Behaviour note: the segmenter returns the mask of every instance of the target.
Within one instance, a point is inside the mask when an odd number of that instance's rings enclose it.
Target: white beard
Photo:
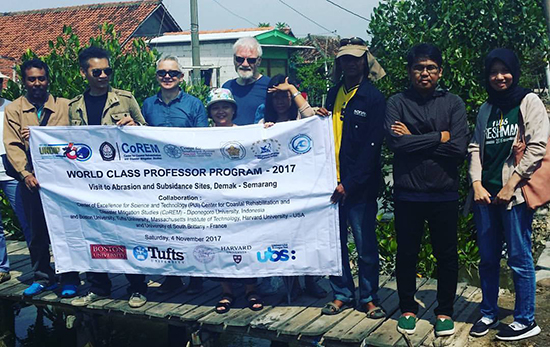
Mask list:
[[[240,78],[248,81],[253,79],[254,75],[254,74],[253,70],[246,70],[238,69],[237,72]]]

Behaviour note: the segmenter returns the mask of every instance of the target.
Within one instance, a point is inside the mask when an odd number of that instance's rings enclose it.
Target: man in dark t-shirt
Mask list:
[[[223,84],[223,88],[230,89],[237,104],[238,116],[233,123],[239,125],[246,125],[254,123],[255,114],[257,107],[265,102],[267,89],[270,79],[260,74],[258,68],[261,63],[262,48],[256,39],[252,37],[245,37],[238,40],[233,47],[235,69],[239,76],[238,78],[228,81]]]

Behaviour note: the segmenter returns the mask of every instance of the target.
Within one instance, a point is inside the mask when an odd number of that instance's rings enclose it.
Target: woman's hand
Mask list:
[[[279,91],[287,91],[291,93],[292,94],[294,94],[298,92],[297,88],[292,84],[288,83],[288,76],[285,80],[285,82],[279,84],[268,89],[268,93],[271,93]]]
[[[265,122],[264,124],[264,128],[266,129],[271,127],[276,124],[272,122]]]
[[[475,181],[474,183],[473,181],[474,197],[474,202],[478,204],[484,205],[491,204],[491,194],[482,186],[481,181]]]
[[[315,114],[321,117],[327,117],[331,115],[331,112],[326,109],[327,108],[321,107],[316,110]]]
[[[512,200],[513,196],[515,190],[518,185],[523,179],[516,171],[512,175],[503,187],[498,193],[494,201],[495,204],[508,204]]]

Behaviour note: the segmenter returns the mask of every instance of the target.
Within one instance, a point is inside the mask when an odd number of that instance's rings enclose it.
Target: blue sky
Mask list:
[[[273,25],[278,22],[285,22],[289,24],[296,36],[302,37],[308,34],[329,34],[334,31],[342,37],[358,36],[366,38],[367,21],[346,12],[333,5],[326,0],[198,0],[199,6],[199,24],[200,30],[210,30],[236,28],[246,28],[255,26],[260,22],[268,22]],[[78,5],[105,2],[116,2],[122,0],[35,0],[13,1],[2,0],[1,12],[7,12]],[[189,0],[163,0],[165,6],[184,30],[189,30]],[[364,17],[369,18],[374,7],[378,4],[379,0],[330,0]],[[288,4],[299,12],[313,20],[317,25],[304,18],[285,5],[284,3]],[[238,16],[231,13],[235,12]],[[219,5],[223,5],[226,9]]]

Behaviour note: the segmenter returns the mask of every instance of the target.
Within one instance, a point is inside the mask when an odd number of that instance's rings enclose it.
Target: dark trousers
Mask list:
[[[34,274],[34,282],[47,286],[52,285],[56,280],[54,271],[50,264],[50,254],[49,247],[50,241],[47,227],[40,196],[38,191],[32,192],[23,184],[21,192],[25,214],[31,233],[31,237],[29,245],[29,251],[31,259],[31,263]],[[62,282],[66,284],[79,284],[78,272],[69,272],[61,275]]]
[[[457,287],[458,269],[457,239],[458,201],[438,202],[421,202],[395,201],[395,226],[398,242],[396,265],[396,276],[401,312],[411,312],[416,314],[418,310],[418,304],[414,299],[416,288],[416,267],[425,221],[427,221],[430,233],[430,237],[434,255],[437,261],[437,293],[438,307],[433,311],[437,315],[453,316],[453,304]]]
[[[107,273],[86,272],[87,281],[91,284],[90,292],[100,295],[104,296],[108,296],[111,294],[111,290],[112,284],[109,278]],[[130,284],[127,289],[128,293],[138,293],[145,294],[147,291],[147,285],[145,281],[146,275],[138,274],[126,274],[125,276]]]
[[[50,264],[49,237],[40,196],[38,191],[32,192],[23,186],[22,194],[24,209],[28,224],[32,235],[29,246],[29,250],[32,268],[34,275],[34,281],[46,286],[54,284],[56,280],[54,271]]]

